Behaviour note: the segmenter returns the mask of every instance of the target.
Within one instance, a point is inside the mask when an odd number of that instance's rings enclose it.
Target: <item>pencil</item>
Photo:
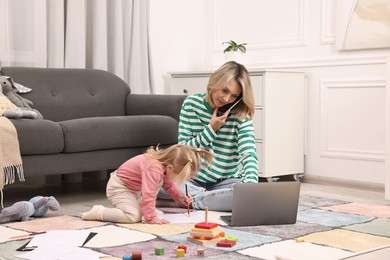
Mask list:
[[[187,203],[187,209],[188,215],[190,218],[190,212],[189,203]],[[188,198],[188,191],[187,184],[185,184],[186,195]]]
[[[13,239],[24,238],[40,234],[43,234],[47,232],[45,231],[41,231],[43,232],[38,232],[32,233],[21,235],[11,237],[8,239]]]

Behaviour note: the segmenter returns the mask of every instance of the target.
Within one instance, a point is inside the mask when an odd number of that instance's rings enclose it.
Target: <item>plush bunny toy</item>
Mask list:
[[[34,217],[40,217],[44,215],[49,210],[57,211],[60,207],[59,203],[53,196],[47,197],[40,196],[36,196],[28,201],[21,201],[17,202],[10,206],[3,209],[0,214],[0,223],[4,223],[16,221],[24,221],[32,219]]]
[[[28,118],[33,119],[44,118],[37,110],[30,108],[34,104],[29,100],[25,99],[18,94],[18,90],[16,88],[16,84],[11,77],[5,76],[0,76],[0,116],[3,115],[8,118]]]

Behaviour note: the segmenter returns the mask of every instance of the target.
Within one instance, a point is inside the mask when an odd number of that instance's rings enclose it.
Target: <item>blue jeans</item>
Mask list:
[[[203,210],[207,207],[209,210],[216,211],[224,211],[231,212],[232,208],[233,192],[235,184],[240,183],[242,180],[236,178],[226,179],[219,182],[213,183],[205,183],[194,180],[188,180],[185,184],[177,185],[183,194],[185,194],[185,185],[187,185],[188,193],[193,199],[192,206],[194,209]],[[171,199],[169,195],[161,188],[157,196],[158,198],[167,199]]]

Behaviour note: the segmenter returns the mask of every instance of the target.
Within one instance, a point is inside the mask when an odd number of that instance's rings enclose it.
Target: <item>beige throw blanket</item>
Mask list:
[[[21,156],[20,154],[19,143],[16,129],[9,119],[5,117],[0,117],[0,190],[3,190],[4,185],[13,183],[17,174],[20,181],[24,181],[24,176]]]

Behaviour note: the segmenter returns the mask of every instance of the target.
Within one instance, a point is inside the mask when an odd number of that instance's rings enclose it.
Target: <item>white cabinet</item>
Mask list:
[[[198,93],[205,93],[207,86],[209,78],[212,74],[209,72],[196,72],[192,73],[171,73],[171,84],[170,93],[173,94],[190,95]]]
[[[251,79],[254,90],[255,100],[255,114],[254,118],[255,134],[259,160],[259,177],[269,177],[292,174],[299,177],[304,171],[304,118],[305,98],[304,73],[267,71],[265,72],[255,72],[251,73]]]
[[[255,114],[253,120],[255,128],[255,138],[259,163],[259,176],[273,180],[275,176],[292,175],[296,178],[301,177],[304,171],[304,139],[305,79],[304,73],[297,72],[265,71],[250,71],[251,81],[253,87],[255,99]],[[211,73],[207,72],[171,73],[171,94],[185,94],[189,95],[197,93],[202,93],[206,92],[207,84]]]

